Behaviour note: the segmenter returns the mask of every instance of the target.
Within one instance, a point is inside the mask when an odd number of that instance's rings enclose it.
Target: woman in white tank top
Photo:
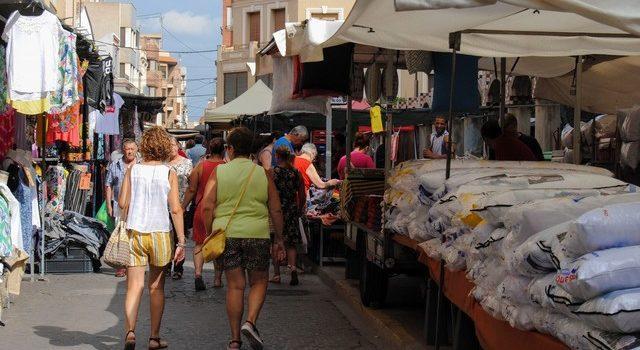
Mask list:
[[[144,287],[145,271],[149,265],[149,283],[151,318],[151,333],[148,349],[162,349],[168,347],[167,342],[161,339],[159,335],[162,313],[164,306],[164,267],[173,260],[175,264],[185,259],[185,241],[183,219],[183,212],[179,198],[178,181],[176,173],[166,164],[171,151],[171,137],[165,130],[159,127],[154,127],[143,134],[140,149],[142,156],[142,162],[129,168],[124,179],[119,199],[120,212],[128,214],[121,219],[126,221],[130,242],[130,262],[127,271],[127,294],[125,304],[125,315],[127,331],[125,338],[125,349],[135,349],[135,330],[139,306]],[[178,241],[174,255],[171,239],[171,220],[172,218]],[[169,205],[171,218],[166,206]]]

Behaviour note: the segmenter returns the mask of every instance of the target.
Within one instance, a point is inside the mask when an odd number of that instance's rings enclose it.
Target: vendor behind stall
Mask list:
[[[521,141],[513,135],[504,133],[496,120],[490,120],[483,125],[481,129],[482,136],[485,142],[490,148],[493,151],[494,155],[489,157],[490,160],[509,161],[535,161],[537,160],[533,152]]]
[[[370,139],[368,135],[363,133],[356,133],[355,138],[353,145],[354,150],[351,153],[351,168],[376,168],[375,164],[373,160],[368,154],[370,150]],[[345,179],[345,169],[347,164],[346,156],[343,156],[340,160],[338,166],[338,172],[340,179]]]
[[[341,181],[333,179],[327,181],[323,181],[313,163],[316,158],[318,153],[315,145],[311,143],[307,143],[302,146],[300,155],[295,158],[294,162],[294,166],[300,173],[304,183],[306,196],[309,197],[309,190],[312,183],[316,188],[325,189],[330,187],[337,186]]]
[[[512,135],[525,144],[532,152],[538,161],[544,161],[544,156],[540,145],[535,138],[519,132],[518,129],[518,121],[516,117],[512,114],[508,113],[505,117],[504,133],[508,135]]]
[[[441,116],[436,116],[434,123],[434,131],[430,136],[428,140],[427,145],[423,152],[423,157],[429,159],[446,159],[449,145],[449,134],[446,129],[447,125],[447,122],[445,118]]]

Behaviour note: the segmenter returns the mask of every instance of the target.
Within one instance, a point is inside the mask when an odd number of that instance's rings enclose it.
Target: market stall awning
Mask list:
[[[270,108],[272,100],[272,91],[259,79],[253,86],[244,93],[225,105],[214,109],[206,109],[203,120],[208,123],[213,122],[229,122],[240,116],[247,115],[257,115],[263,113],[268,112]]]
[[[634,0],[604,1],[567,0],[563,1],[521,0],[502,1],[480,0],[463,0],[452,2],[421,0],[357,0],[348,18],[341,25],[321,23],[326,21],[312,19],[302,25],[288,24],[287,28],[273,35],[280,52],[289,55],[299,54],[304,62],[322,59],[322,48],[349,42],[400,50],[449,51],[449,33],[462,32],[461,53],[482,57],[510,57],[531,56],[554,57],[595,54],[618,55],[640,55],[640,17],[637,10],[638,3]],[[410,11],[396,11],[396,5],[401,9]]]

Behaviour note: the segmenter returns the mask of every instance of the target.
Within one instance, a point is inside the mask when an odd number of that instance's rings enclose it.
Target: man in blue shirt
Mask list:
[[[301,146],[308,140],[309,136],[308,129],[304,126],[300,125],[293,128],[289,133],[282,137],[277,140],[274,144],[272,152],[272,167],[275,167],[277,165],[275,153],[278,148],[282,147],[287,147],[291,152],[291,154],[295,154],[295,146]]]
[[[204,138],[202,135],[198,135],[195,137],[195,141],[196,145],[190,149],[186,150],[187,155],[191,160],[194,167],[197,165],[200,160],[206,153],[206,148],[203,146]]]

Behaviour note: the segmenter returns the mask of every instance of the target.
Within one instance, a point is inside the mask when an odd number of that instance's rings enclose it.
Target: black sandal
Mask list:
[[[243,344],[242,341],[236,340],[231,340],[228,344],[227,350],[234,350],[241,349]],[[238,344],[238,346],[237,348],[233,347],[230,346],[233,344]]]
[[[124,349],[127,350],[135,350],[136,342],[135,336],[135,332],[134,330],[130,330],[126,333],[125,338],[125,345]],[[133,334],[134,336],[132,340],[129,340],[128,338],[129,334]]]
[[[149,340],[149,345],[148,349],[150,350],[163,349],[168,348],[168,343],[160,338],[161,337],[150,337]],[[153,341],[157,343],[157,346],[152,347],[151,344],[152,340]]]

